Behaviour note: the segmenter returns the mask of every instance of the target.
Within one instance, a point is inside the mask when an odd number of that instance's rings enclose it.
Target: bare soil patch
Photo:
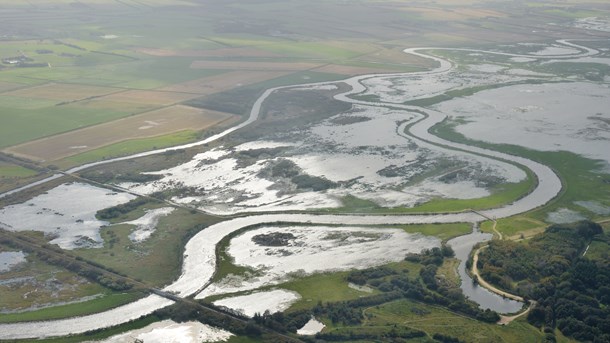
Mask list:
[[[235,117],[229,114],[181,105],[173,106],[97,125],[15,146],[4,151],[36,160],[44,160],[49,161],[56,160],[118,142],[133,139],[157,136],[189,129],[194,130],[203,130]]]

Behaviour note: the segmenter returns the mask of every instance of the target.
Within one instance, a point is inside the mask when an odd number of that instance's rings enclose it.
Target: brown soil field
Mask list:
[[[197,57],[276,57],[279,55],[270,52],[253,48],[241,47],[239,48],[226,48],[211,50],[173,50],[149,48],[138,48],[134,50],[137,52],[153,56],[165,57],[170,56]]]
[[[181,105],[176,105],[168,107],[125,118],[41,139],[12,147],[4,150],[8,153],[40,161],[52,161],[126,140],[158,136],[189,129],[194,130],[202,130],[231,119],[236,116],[230,114],[202,109]]]
[[[26,88],[4,93],[6,95],[26,97],[47,99],[69,101],[73,101],[87,98],[95,96],[99,96],[108,94],[118,91],[114,88],[91,86],[88,85],[51,83],[43,85]]]
[[[373,68],[352,66],[342,65],[331,64],[327,65],[313,70],[319,72],[339,74],[348,75],[357,75],[379,73],[387,73],[396,72],[396,70],[389,69],[383,68]]]
[[[321,64],[301,62],[290,63],[276,62],[253,62],[231,61],[194,61],[190,67],[194,69],[217,69],[240,70],[257,70],[280,71],[294,71],[309,70],[319,66]]]
[[[176,84],[158,89],[158,90],[178,92],[191,93],[201,95],[206,95],[245,85],[256,83],[279,77],[290,73],[291,72],[279,71],[235,71],[231,72],[225,73],[222,74]]]
[[[16,83],[14,83],[4,82],[0,81],[0,92],[3,92],[18,88],[23,87],[24,85]]]

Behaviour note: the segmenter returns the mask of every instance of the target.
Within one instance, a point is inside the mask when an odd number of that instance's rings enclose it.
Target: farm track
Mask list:
[[[536,189],[522,198],[503,207],[483,211],[440,214],[367,216],[349,215],[273,214],[254,215],[235,218],[215,224],[195,235],[185,246],[182,275],[173,283],[162,290],[183,298],[188,297],[202,291],[201,285],[206,285],[216,269],[215,247],[220,240],[232,232],[251,225],[282,222],[322,224],[373,225],[428,223],[477,222],[490,218],[502,218],[525,212],[545,204],[556,196],[561,190],[561,181],[551,169],[539,163],[520,157],[499,152],[447,141],[428,133],[428,129],[445,119],[444,114],[416,107],[389,103],[378,103],[355,100],[349,97],[366,90],[360,81],[377,77],[393,77],[447,73],[454,68],[449,61],[417,52],[418,50],[437,49],[435,48],[406,49],[404,52],[431,59],[439,63],[439,68],[426,72],[366,75],[354,77],[341,81],[313,83],[297,87],[332,84],[343,81],[352,87],[351,91],[334,96],[336,99],[354,104],[373,106],[387,106],[413,112],[427,114],[403,129],[421,143],[439,148],[470,153],[502,161],[509,161],[529,169],[537,176],[538,182]],[[0,339],[19,339],[58,336],[81,333],[118,325],[151,313],[155,310],[169,305],[172,301],[152,295],[136,302],[107,311],[91,315],[54,321],[7,324],[0,324]],[[91,167],[158,154],[169,151],[199,146],[216,140],[247,126],[257,120],[263,103],[273,92],[296,86],[284,86],[266,90],[256,101],[247,120],[233,127],[199,142],[141,153],[130,156],[92,163],[68,170],[64,173],[70,175]],[[595,55],[596,51],[563,41],[559,43],[579,48],[582,53],[565,56],[540,56],[520,55],[492,52],[496,54],[533,58],[571,58]],[[0,195],[1,198],[33,186],[28,185]],[[35,183],[39,185],[58,177],[57,175]],[[480,50],[457,49],[457,50],[488,53]]]

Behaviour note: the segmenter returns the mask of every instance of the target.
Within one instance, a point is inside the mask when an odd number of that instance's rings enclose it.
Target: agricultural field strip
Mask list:
[[[195,235],[185,246],[182,275],[172,284],[163,289],[168,292],[174,292],[183,298],[199,292],[207,286],[216,269],[216,260],[215,247],[222,238],[234,231],[258,224],[283,222],[300,223],[358,225],[383,225],[470,222],[477,222],[489,218],[502,218],[521,213],[543,205],[555,197],[562,189],[560,178],[549,168],[536,162],[520,157],[494,151],[446,141],[432,135],[428,131],[431,127],[445,118],[444,114],[426,110],[427,116],[406,129],[413,135],[424,141],[514,162],[529,168],[539,178],[536,189],[524,197],[506,206],[481,212],[485,217],[473,212],[415,215],[372,216],[344,215],[276,214],[255,215],[228,220],[211,226]],[[152,295],[133,303],[104,312],[92,315],[54,321],[8,324],[0,325],[0,339],[11,339],[61,336],[114,326],[151,313],[156,309],[169,305],[171,301]],[[267,89],[255,102],[247,120],[218,134],[201,141],[175,147],[160,149],[115,159],[91,163],[70,169],[66,173],[74,173],[94,166],[198,146],[214,141],[248,125],[257,120],[262,104],[270,94],[277,90],[294,87],[293,85]],[[352,86],[352,90],[336,96],[337,99],[356,104],[379,106],[381,104],[354,100],[349,97],[366,89],[359,81],[369,78],[384,76],[401,76],[405,73],[356,76],[343,81]],[[419,53],[416,50],[429,50],[437,48],[414,48],[403,51],[434,60],[441,65],[432,71],[408,74],[444,73],[452,69],[452,63],[439,58]],[[589,56],[597,53],[597,51],[564,41],[558,42],[587,51],[570,57]],[[402,108],[406,110],[422,112],[419,107],[389,104],[389,106]],[[565,56],[544,56],[516,55],[520,57],[539,58],[569,58]],[[0,195],[1,198],[32,186],[28,185]],[[315,82],[307,85],[327,85],[335,82]],[[57,174],[36,184],[41,184],[57,177]],[[516,56],[512,54],[491,52],[495,54]],[[485,53],[487,51],[462,49]]]
[[[152,137],[190,129],[201,130],[223,122],[233,117],[231,114],[181,105],[171,105],[123,118],[43,138],[14,146],[3,151],[36,160],[52,161],[127,140]]]

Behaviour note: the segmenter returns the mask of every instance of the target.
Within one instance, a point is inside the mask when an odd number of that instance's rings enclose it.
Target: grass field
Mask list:
[[[427,224],[407,225],[400,227],[404,230],[409,233],[420,233],[427,236],[434,236],[440,239],[445,242],[451,238],[470,233],[472,229],[471,225],[464,223],[456,223],[452,224]]]
[[[13,165],[6,165],[0,164],[0,178],[21,178],[33,176],[39,173],[35,171],[21,166]]]
[[[128,113],[112,110],[77,108],[70,108],[62,106],[51,106],[49,107],[28,110],[15,108],[4,108],[0,107],[0,120],[3,124],[0,128],[0,148],[3,148],[47,136],[86,126],[97,124],[126,116]]]
[[[28,312],[9,314],[0,314],[0,323],[10,323],[24,321],[37,321],[44,320],[59,319],[90,314],[99,312],[132,302],[145,295],[136,292],[126,293],[113,293],[106,291],[102,297],[97,299],[71,304],[55,306],[34,311]]]
[[[119,91],[121,90],[105,87],[70,84],[60,84],[53,83],[21,89],[15,91],[4,93],[4,95],[22,97],[27,97],[45,99],[62,101],[66,102],[84,99],[86,98],[97,97]]]
[[[34,255],[28,255],[26,264],[9,271],[0,274],[0,309],[7,310],[15,310],[26,309],[36,304],[47,305],[59,304],[68,301],[72,301],[97,294],[109,294],[108,290],[60,267],[53,266],[42,261]],[[30,314],[7,314],[8,318],[26,318]],[[0,322],[4,321],[4,314],[0,314]]]
[[[362,292],[349,287],[346,279],[348,272],[341,272],[339,273],[328,273],[311,275],[291,282],[279,285],[279,288],[291,290],[300,294],[302,298],[293,304],[289,310],[296,310],[312,308],[320,301],[325,302],[332,302],[356,299],[371,293]]]
[[[56,162],[54,163],[62,168],[78,165],[100,160],[129,155],[141,152],[168,147],[187,143],[195,141],[199,138],[199,134],[194,131],[187,130],[165,135],[148,138],[130,140],[113,144],[100,148],[75,155]]]
[[[53,161],[73,155],[123,141],[160,136],[187,130],[201,130],[206,129],[231,119],[233,115],[181,105],[172,106],[109,122],[34,141],[9,148],[6,152],[36,160]]]
[[[422,304],[407,299],[403,299],[367,309],[365,314],[369,314],[373,317],[364,325],[369,326],[382,326],[401,325],[424,331],[431,336],[435,333],[447,335],[469,342],[487,342],[491,343],[502,342],[536,342],[541,341],[542,335],[536,328],[519,319],[506,326],[484,323],[462,316],[441,308]]]
[[[182,209],[177,209],[170,215],[160,218],[156,231],[145,241],[141,243],[132,243],[128,236],[133,229],[133,225],[115,225],[101,229],[101,235],[104,240],[104,247],[99,249],[83,249],[75,250],[76,254],[86,259],[94,260],[103,265],[155,286],[162,286],[170,283],[178,277],[181,271],[183,247],[186,242],[185,237],[195,233],[193,228],[198,227],[196,231],[218,220],[199,214],[194,214]],[[144,207],[151,209],[151,205],[145,204]]]

